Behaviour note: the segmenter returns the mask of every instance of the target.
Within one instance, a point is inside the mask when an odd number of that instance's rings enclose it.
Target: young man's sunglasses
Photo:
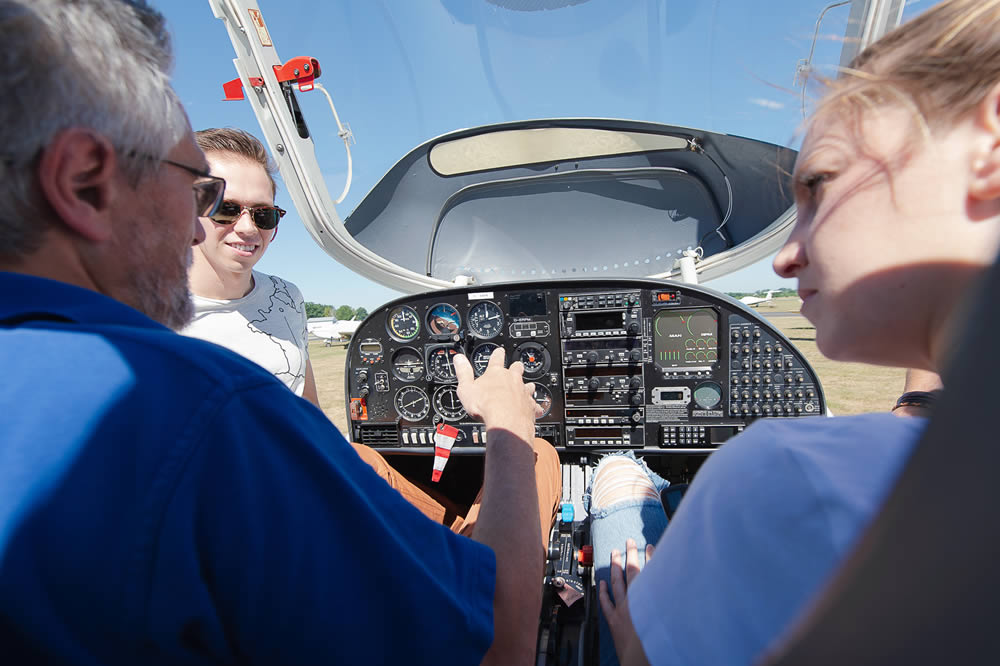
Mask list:
[[[256,207],[244,206],[228,201],[223,201],[214,214],[209,217],[217,224],[234,224],[244,211],[248,211],[254,224],[261,230],[270,230],[276,228],[280,220],[287,212],[283,209],[273,206],[262,206]]]

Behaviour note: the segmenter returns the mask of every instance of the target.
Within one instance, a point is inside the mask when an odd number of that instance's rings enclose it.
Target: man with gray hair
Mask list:
[[[217,346],[173,333],[191,314],[186,275],[193,247],[205,237],[195,217],[212,215],[222,199],[225,182],[211,175],[169,82],[170,48],[162,17],[139,0],[0,0],[0,84],[7,93],[0,104],[1,196],[0,299],[0,406],[5,414],[0,424],[0,635],[5,659],[13,663],[91,663],[96,664],[256,662],[411,663],[530,663],[533,659],[542,577],[532,446],[536,405],[522,382],[519,362],[505,370],[499,353],[479,380],[463,364],[459,394],[469,412],[480,416],[489,430],[484,501],[472,540],[458,536],[423,517],[363,463],[319,410],[295,396],[265,370]]]

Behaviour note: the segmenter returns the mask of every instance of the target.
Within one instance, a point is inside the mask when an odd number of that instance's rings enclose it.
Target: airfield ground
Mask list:
[[[905,370],[831,361],[820,355],[815,342],[815,329],[807,320],[798,314],[798,298],[780,298],[759,307],[758,311],[791,340],[804,355],[820,377],[831,410],[840,415],[874,411],[886,411],[892,406],[903,389]],[[347,432],[344,386],[344,371],[347,351],[340,346],[325,347],[321,341],[312,341],[309,347],[320,400],[326,414],[342,432]]]

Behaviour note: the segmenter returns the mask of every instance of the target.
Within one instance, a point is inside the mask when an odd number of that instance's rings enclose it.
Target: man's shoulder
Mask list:
[[[277,292],[283,292],[288,294],[296,301],[303,301],[302,293],[296,284],[284,278],[254,270],[254,274],[255,284],[267,286],[265,293],[270,294]]]

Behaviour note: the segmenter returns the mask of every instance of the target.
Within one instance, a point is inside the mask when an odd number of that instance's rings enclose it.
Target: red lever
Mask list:
[[[578,563],[582,566],[588,567],[593,566],[593,545],[583,545],[577,554]]]
[[[293,80],[298,85],[300,92],[308,92],[314,88],[313,81],[321,75],[321,68],[317,59],[312,57],[300,56],[292,59],[283,65],[273,65],[275,75],[279,83]],[[237,78],[223,84],[225,101],[235,101],[245,99],[241,79]],[[264,79],[257,77],[250,77],[250,83],[253,87],[264,86]]]

